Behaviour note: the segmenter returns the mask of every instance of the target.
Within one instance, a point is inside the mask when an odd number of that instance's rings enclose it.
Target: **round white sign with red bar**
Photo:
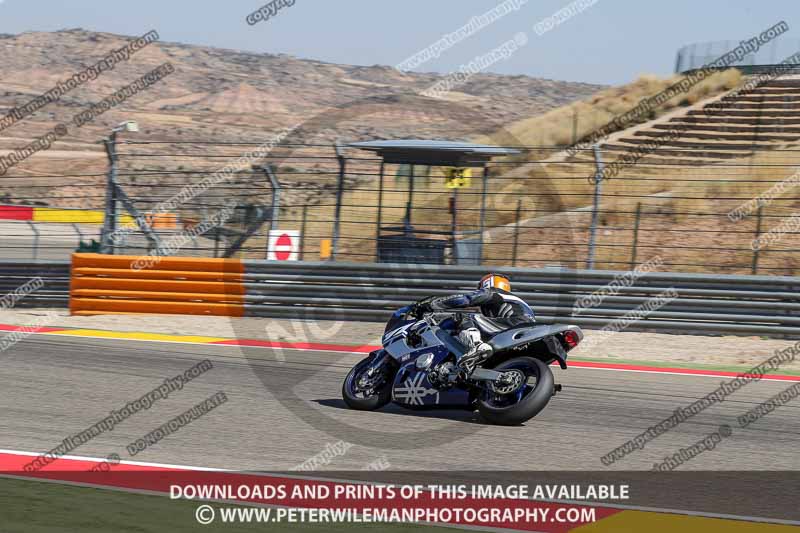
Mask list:
[[[289,261],[297,261],[300,247],[300,232],[295,230],[273,230],[269,232],[268,251],[267,260]]]

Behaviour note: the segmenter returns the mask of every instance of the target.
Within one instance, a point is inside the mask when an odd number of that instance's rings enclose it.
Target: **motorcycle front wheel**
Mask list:
[[[358,410],[377,410],[389,403],[391,399],[392,380],[388,377],[389,369],[382,369],[381,375],[370,377],[365,375],[372,362],[372,357],[367,357],[352,368],[345,379],[342,388],[343,399],[350,408]]]
[[[488,422],[499,425],[518,425],[536,416],[548,403],[554,392],[554,379],[550,368],[540,360],[529,357],[518,357],[504,362],[492,369],[499,372],[512,372],[511,377],[516,378],[516,383],[505,387],[509,390],[489,384],[478,401],[478,411]]]

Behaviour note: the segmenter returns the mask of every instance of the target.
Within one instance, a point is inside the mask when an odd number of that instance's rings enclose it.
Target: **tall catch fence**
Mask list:
[[[346,158],[337,157],[331,145],[284,147],[202,190],[195,196],[183,194],[241,156],[248,146],[216,145],[198,150],[199,143],[132,143],[121,150],[116,182],[159,238],[163,255],[266,259],[269,229],[293,230],[300,233],[299,260],[328,259],[336,225],[339,233],[334,252],[336,261],[377,262],[380,228],[389,228],[444,248],[441,263],[458,264],[453,254],[453,219],[458,223],[459,237],[485,229],[480,263],[488,267],[559,267],[625,270],[650,261],[663,271],[793,275],[800,269],[798,226],[800,150],[793,148],[764,149],[752,146],[714,148],[664,147],[596,184],[596,152],[584,149],[571,157],[560,147],[527,147],[517,156],[489,162],[486,191],[478,174],[458,189],[448,188],[448,168],[415,168],[413,183],[407,167],[386,164],[380,180],[380,159],[346,148]],[[60,224],[55,219],[34,223],[38,237],[27,221],[4,221],[4,255],[9,259],[57,258],[47,254],[56,248],[65,260],[79,240],[100,242],[101,225]],[[86,210],[101,211],[105,208],[107,176],[59,176],[82,186],[64,195],[64,189],[50,179],[27,176],[28,186],[13,193],[13,204],[35,201],[57,206],[74,197]],[[159,252],[135,224],[131,213],[117,201],[117,226],[108,253],[145,255]],[[611,143],[598,153],[607,167],[621,152]],[[430,262],[409,246],[407,262]],[[784,125],[787,134],[800,137],[800,128]],[[62,227],[63,237],[49,237],[55,227]]]
[[[800,52],[800,40],[781,36],[781,38],[773,40],[754,52],[747,53],[741,60],[732,65],[745,73],[751,74],[765,71],[779,64],[786,58]],[[728,53],[740,45],[740,41],[727,40],[692,43],[681,47],[676,54],[675,73],[684,73],[701,68],[709,64]],[[800,71],[795,64],[794,71]]]

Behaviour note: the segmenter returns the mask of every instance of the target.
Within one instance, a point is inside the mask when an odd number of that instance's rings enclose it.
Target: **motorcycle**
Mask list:
[[[361,410],[377,410],[391,402],[409,409],[444,408],[477,410],[490,423],[501,425],[518,425],[536,416],[561,389],[561,385],[556,384],[549,365],[556,360],[562,369],[567,369],[567,353],[581,342],[584,334],[577,325],[526,325],[509,328],[478,313],[428,313],[420,318],[412,313],[412,305],[394,312],[386,327],[382,340],[382,348],[374,351],[352,368],[345,379],[342,388],[343,399],[350,408]],[[457,354],[465,353],[466,347],[450,332],[455,324],[468,318],[481,332],[483,338],[493,349],[492,356],[481,362],[467,377],[457,364]]]

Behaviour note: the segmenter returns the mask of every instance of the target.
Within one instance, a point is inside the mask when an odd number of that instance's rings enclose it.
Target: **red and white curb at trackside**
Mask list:
[[[186,335],[177,335],[136,332],[121,332],[91,329],[56,327],[35,327],[27,328],[23,326],[0,324],[0,331],[13,332],[18,331],[27,334],[53,335],[75,337],[120,340],[227,346],[257,347],[269,349],[281,349],[360,354],[368,354],[380,346],[365,345],[359,346],[309,342],[290,342],[247,339],[233,339],[217,337]],[[734,378],[743,375],[743,372],[654,366],[618,363],[572,360],[568,360],[569,368],[576,368],[628,372],[649,373],[720,378]],[[779,381],[800,382],[800,375],[779,375],[766,375],[760,380],[771,381]]]
[[[353,509],[357,514],[365,509],[403,509],[407,507],[442,510],[491,508],[517,510],[548,509],[546,522],[504,521],[469,521],[456,518],[460,515],[451,514],[452,519],[441,523],[449,525],[520,531],[565,532],[627,511],[584,503],[559,503],[507,498],[492,499],[471,497],[461,498],[434,497],[429,490],[412,491],[410,486],[406,497],[400,497],[401,485],[396,485],[395,498],[388,498],[381,493],[371,494],[358,491],[378,484],[374,483],[281,475],[235,472],[216,469],[122,461],[103,472],[90,471],[105,460],[73,456],[63,456],[44,468],[34,472],[25,472],[25,465],[40,454],[0,449],[0,477],[6,477],[59,482],[72,485],[113,489],[166,496],[172,494],[171,486],[197,486],[230,488],[235,496],[241,487],[249,487],[246,497],[195,499],[198,504],[207,501],[224,501],[234,503],[247,503],[279,507],[304,508]],[[567,508],[593,510],[594,521],[572,520],[568,523],[555,520],[557,510]],[[284,494],[253,494],[256,489],[267,493],[266,487],[284,487]],[[541,511],[535,516],[542,517]]]

